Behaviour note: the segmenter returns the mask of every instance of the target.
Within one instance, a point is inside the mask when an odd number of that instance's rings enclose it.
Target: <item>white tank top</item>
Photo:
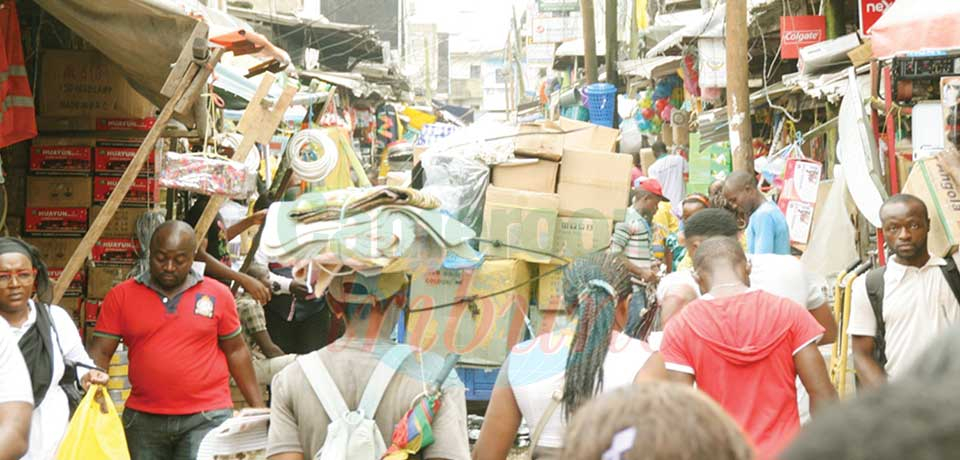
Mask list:
[[[507,363],[507,377],[521,412],[532,434],[549,405],[555,391],[563,387],[565,375],[565,368],[570,345],[575,329],[565,328],[516,345],[511,351]],[[608,353],[603,364],[604,381],[601,393],[632,384],[636,375],[653,352],[647,344],[619,332],[614,332]],[[562,407],[558,407],[547,423],[538,443],[538,447],[562,448],[566,425],[563,418]]]

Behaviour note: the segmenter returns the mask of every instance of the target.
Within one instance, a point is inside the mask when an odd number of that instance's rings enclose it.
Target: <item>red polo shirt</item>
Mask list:
[[[149,275],[123,282],[109,291],[102,305],[94,334],[122,340],[128,346],[130,395],[124,406],[140,411],[157,414],[182,415],[232,407],[227,360],[219,345],[219,341],[238,336],[241,331],[236,305],[229,289],[213,279],[200,277],[191,273],[185,288],[180,294],[170,297],[150,287]]]

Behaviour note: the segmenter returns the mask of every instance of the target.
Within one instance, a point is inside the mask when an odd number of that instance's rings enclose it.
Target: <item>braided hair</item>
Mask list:
[[[18,238],[8,237],[0,237],[0,254],[17,253],[25,255],[29,258],[33,267],[36,271],[34,286],[34,293],[39,301],[49,304],[52,300],[52,283],[50,279],[47,267],[43,261],[37,248],[30,244]]]
[[[622,255],[603,252],[588,255],[576,260],[564,269],[562,286],[565,306],[568,312],[576,317],[578,321],[565,368],[565,379],[562,403],[565,417],[569,418],[578,408],[593,397],[603,385],[603,363],[609,348],[613,329],[616,306],[631,293],[630,277]]]

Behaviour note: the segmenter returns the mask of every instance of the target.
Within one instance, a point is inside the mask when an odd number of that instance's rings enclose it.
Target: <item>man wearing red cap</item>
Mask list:
[[[668,201],[663,195],[662,186],[657,179],[640,177],[636,182],[633,204],[627,209],[624,222],[616,224],[611,240],[610,251],[616,253],[623,253],[634,267],[633,294],[630,303],[628,323],[625,331],[630,335],[635,332],[647,304],[647,285],[655,286],[658,268],[653,253],[653,244],[656,237],[653,227],[652,220],[661,201]]]

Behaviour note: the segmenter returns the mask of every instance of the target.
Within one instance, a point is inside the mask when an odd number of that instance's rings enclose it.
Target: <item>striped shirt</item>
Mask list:
[[[632,207],[627,209],[624,222],[616,224],[610,246],[610,252],[617,253],[623,253],[630,262],[637,267],[649,269],[653,263],[652,238],[650,226],[642,216]],[[630,278],[634,285],[644,285],[642,280],[635,278]]]

